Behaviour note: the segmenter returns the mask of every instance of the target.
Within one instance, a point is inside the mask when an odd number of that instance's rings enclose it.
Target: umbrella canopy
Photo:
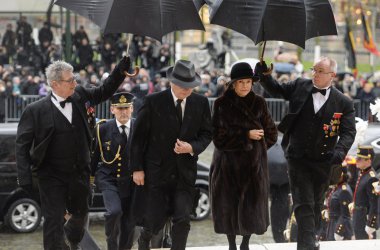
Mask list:
[[[78,0],[56,0],[55,4],[75,12],[89,19],[99,26],[104,33],[130,33],[144,36],[148,36],[161,42],[163,36],[173,31],[194,29],[195,30],[205,30],[193,0],[187,0],[176,1],[170,0]]]
[[[243,1],[239,0],[217,0],[209,6],[210,10],[210,23],[220,25],[234,30],[247,36],[257,44],[263,41],[276,40],[283,41],[295,44],[305,49],[305,41],[313,37],[329,35],[337,35],[337,31],[334,17],[329,0],[247,0]]]

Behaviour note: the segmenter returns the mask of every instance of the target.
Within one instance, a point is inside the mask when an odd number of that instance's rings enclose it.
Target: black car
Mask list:
[[[18,186],[17,181],[17,175],[15,151],[15,143],[17,128],[17,123],[5,123],[0,125],[0,221],[17,232],[25,233],[34,231],[40,225],[42,218],[39,198],[38,193],[30,195]],[[196,185],[200,191],[200,196],[196,212],[196,216],[191,217],[194,220],[201,220],[207,218],[210,213],[210,207],[208,191],[209,182],[208,181],[208,175],[209,169],[207,165],[200,162],[198,164],[198,177],[196,181]],[[90,212],[100,212],[105,211],[102,195],[95,187],[93,195],[92,203],[90,208]]]

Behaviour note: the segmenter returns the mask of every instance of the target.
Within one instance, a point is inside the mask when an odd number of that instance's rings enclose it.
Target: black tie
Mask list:
[[[319,92],[323,95],[325,96],[326,94],[327,89],[319,89],[313,86],[312,93],[316,93]]]
[[[68,98],[60,102],[59,103],[62,108],[64,108],[66,103],[72,102],[72,98],[70,97],[68,97]]]
[[[122,129],[121,133],[123,141],[122,142],[122,143],[123,148],[126,144],[128,139],[127,136],[127,135],[125,131],[126,126],[125,125],[121,125],[120,128]]]
[[[181,126],[182,122],[182,109],[181,104],[183,100],[181,99],[177,99],[177,101],[175,102],[177,102],[176,106],[177,116],[179,120]]]

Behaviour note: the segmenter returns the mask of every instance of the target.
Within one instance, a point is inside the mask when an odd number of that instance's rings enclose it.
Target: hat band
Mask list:
[[[177,73],[173,71],[172,76],[177,79],[181,81],[188,82],[193,82],[195,80],[195,76],[191,78],[187,78],[179,75],[177,74],[175,74]]]
[[[372,156],[371,155],[367,155],[357,154],[357,158],[358,157],[366,159],[370,159]]]

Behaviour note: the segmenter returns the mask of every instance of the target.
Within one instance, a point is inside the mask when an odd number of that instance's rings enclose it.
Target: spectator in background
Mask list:
[[[23,46],[24,48],[28,48],[30,44],[29,43],[32,38],[31,37],[32,32],[33,30],[31,25],[27,22],[27,18],[25,16],[21,16],[19,21],[17,23],[16,34],[17,32],[17,41],[19,46]]]
[[[50,45],[53,39],[53,34],[50,28],[50,26],[48,22],[44,22],[43,26],[39,31],[38,37],[40,44],[42,44],[46,42],[48,42],[48,45]]]
[[[17,49],[16,60],[16,64],[22,66],[20,67],[28,66],[29,64],[29,55],[28,51],[25,50],[22,46]]]
[[[13,30],[12,24],[10,22],[6,27],[6,31],[3,37],[2,42],[2,46],[4,46],[5,47],[7,52],[8,58],[13,56],[16,52],[16,34]]]
[[[77,53],[77,59],[79,59],[78,69],[85,69],[87,65],[92,64],[93,62],[93,50],[87,38],[83,38],[81,42],[81,44],[78,48]]]
[[[27,80],[22,86],[21,89],[21,94],[24,95],[38,95],[40,86],[39,85],[40,77],[38,76],[33,77],[32,75],[28,75]]]
[[[16,76],[12,78],[12,96],[19,96],[21,93],[21,88],[20,83],[21,85],[21,81],[20,77]]]
[[[368,105],[373,102],[376,98],[375,94],[373,92],[373,83],[367,82],[365,82],[363,87],[359,92],[357,96],[356,95],[356,99],[359,99],[367,105]]]
[[[203,95],[207,97],[214,97],[216,92],[216,90],[215,86],[211,81],[211,76],[208,74],[202,74],[201,77],[201,84],[199,87],[195,88],[195,92],[199,94]]]
[[[104,64],[106,71],[110,71],[111,64],[116,61],[116,53],[114,49],[115,48],[112,48],[110,43],[109,42],[105,42],[100,51],[102,59],[102,61]]]
[[[0,103],[3,105],[0,105],[0,123],[3,123],[5,118],[5,107],[4,102],[5,104],[5,100],[8,96],[7,95],[6,89],[6,85],[4,81],[0,80]]]
[[[216,97],[222,96],[225,91],[227,87],[226,85],[228,81],[228,78],[224,76],[220,76],[217,78],[216,93]]]
[[[1,46],[0,47],[0,65],[9,64],[9,57],[5,47]]]
[[[81,25],[79,29],[79,30],[76,31],[73,37],[74,38],[73,41],[76,48],[78,49],[82,44],[83,39],[87,39],[85,40],[89,41],[89,38],[85,30],[83,25]]]

